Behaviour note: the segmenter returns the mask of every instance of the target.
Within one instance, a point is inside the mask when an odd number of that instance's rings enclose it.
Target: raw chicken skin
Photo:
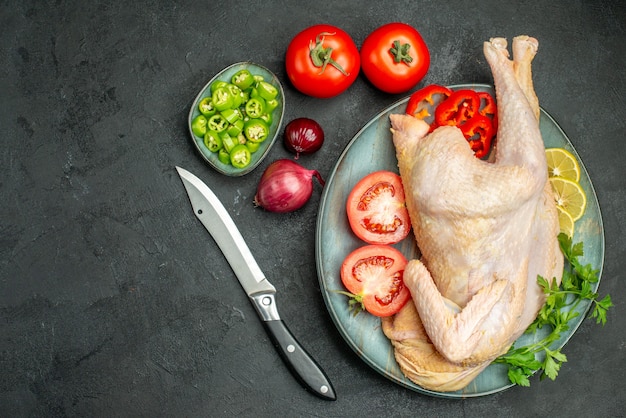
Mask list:
[[[394,345],[396,358],[409,378],[424,387],[439,390],[458,390],[469,383],[467,376],[473,377],[498,356],[504,354],[534,319],[545,300],[537,282],[537,275],[560,282],[564,261],[557,240],[559,230],[557,210],[548,178],[545,150],[538,123],[539,107],[532,83],[531,66],[538,44],[534,38],[520,36],[513,39],[513,60],[509,60],[506,40],[497,37],[484,44],[484,53],[492,71],[496,92],[499,122],[495,155],[492,162],[476,159],[459,129],[455,127],[441,127],[429,134],[427,123],[407,115],[390,115],[393,139],[415,237],[422,256],[420,260],[411,260],[405,269],[404,280],[411,292],[417,315],[406,324],[404,318],[412,315],[400,315],[383,321],[383,329]],[[406,348],[409,341],[415,342],[423,323],[429,349]],[[433,346],[442,359],[431,365],[423,361],[424,356],[432,356]],[[407,373],[416,363],[420,373]],[[460,366],[460,370],[451,374],[450,365]]]

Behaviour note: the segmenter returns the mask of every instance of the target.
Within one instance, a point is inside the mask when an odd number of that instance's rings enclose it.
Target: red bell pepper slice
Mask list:
[[[487,155],[491,147],[491,143],[496,131],[494,129],[492,121],[489,117],[479,114],[477,114],[465,122],[460,128],[463,134],[468,141],[477,158],[482,158]]]
[[[406,114],[410,115],[422,120],[432,116],[430,112],[434,109],[434,119],[430,125],[432,131],[439,126],[455,126],[460,128],[477,158],[484,158],[489,152],[497,130],[497,106],[494,98],[490,93],[464,89],[454,91],[441,85],[432,84],[412,94],[407,104]]]
[[[453,92],[446,100],[439,104],[435,111],[435,123],[440,126],[450,125],[455,126],[460,126],[479,112],[480,106],[480,99],[478,95],[475,91],[467,89],[462,89]]]
[[[497,132],[498,120],[497,110],[497,106],[494,98],[489,92],[481,91],[477,93],[481,101],[480,115],[481,114],[492,118],[493,129],[494,133]]]
[[[450,89],[444,86],[433,84],[421,89],[412,94],[407,104],[406,110],[406,114],[410,115],[422,120],[430,116],[429,110],[428,106],[434,107],[438,95],[442,96],[440,101],[449,97],[453,93]]]
[[[479,91],[477,94],[481,101],[480,108],[480,114],[487,116],[491,115],[496,116],[496,109],[497,109],[495,100],[491,94],[487,92],[483,91]]]

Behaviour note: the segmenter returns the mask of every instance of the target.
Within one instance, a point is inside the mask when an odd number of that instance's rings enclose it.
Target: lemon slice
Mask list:
[[[564,178],[554,177],[549,179],[552,187],[555,193],[556,204],[571,216],[574,222],[583,216],[586,206],[586,196],[580,185],[576,182]]]
[[[580,168],[575,156],[568,151],[562,148],[550,148],[546,150],[546,155],[548,167],[549,177],[561,177],[576,182],[580,181]]]
[[[560,229],[560,232],[565,233],[569,238],[573,237],[574,231],[574,227],[575,223],[571,215],[559,206],[557,205],[558,216]]]

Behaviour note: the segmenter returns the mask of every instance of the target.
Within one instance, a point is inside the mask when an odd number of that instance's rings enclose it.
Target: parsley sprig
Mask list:
[[[584,254],[582,241],[573,245],[572,239],[565,234],[560,234],[558,238],[561,248],[566,260],[561,285],[557,285],[554,279],[549,281],[539,275],[537,281],[546,296],[546,302],[539,312],[536,319],[526,330],[526,334],[532,334],[545,327],[550,327],[549,333],[538,341],[528,345],[517,348],[513,345],[506,354],[496,359],[494,362],[508,364],[508,376],[510,381],[521,386],[530,386],[529,377],[536,371],[541,371],[540,379],[547,377],[554,380],[557,376],[562,364],[567,361],[567,357],[558,349],[551,349],[552,344],[560,338],[561,334],[569,329],[569,321],[580,315],[575,309],[584,300],[590,300],[593,305],[590,317],[596,319],[596,323],[603,326],[606,322],[608,309],[613,306],[610,295],[606,295],[602,300],[598,300],[599,295],[592,290],[592,286],[599,281],[598,270],[594,269],[590,264],[582,265],[579,260]]]

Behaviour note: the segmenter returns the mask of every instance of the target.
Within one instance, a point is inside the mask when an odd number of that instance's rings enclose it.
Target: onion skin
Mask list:
[[[322,147],[324,140],[324,132],[319,123],[312,119],[308,118],[297,118],[287,124],[284,131],[284,146],[290,151],[296,154],[295,159],[298,159],[300,154],[310,154],[316,152]]]
[[[324,181],[318,171],[314,170],[308,170],[297,163],[289,159],[279,159],[270,164],[266,169],[260,179],[254,199],[254,204],[268,211],[278,213],[283,213],[292,212],[301,208],[311,197],[313,190],[313,177],[316,177],[321,185],[324,186]]]

